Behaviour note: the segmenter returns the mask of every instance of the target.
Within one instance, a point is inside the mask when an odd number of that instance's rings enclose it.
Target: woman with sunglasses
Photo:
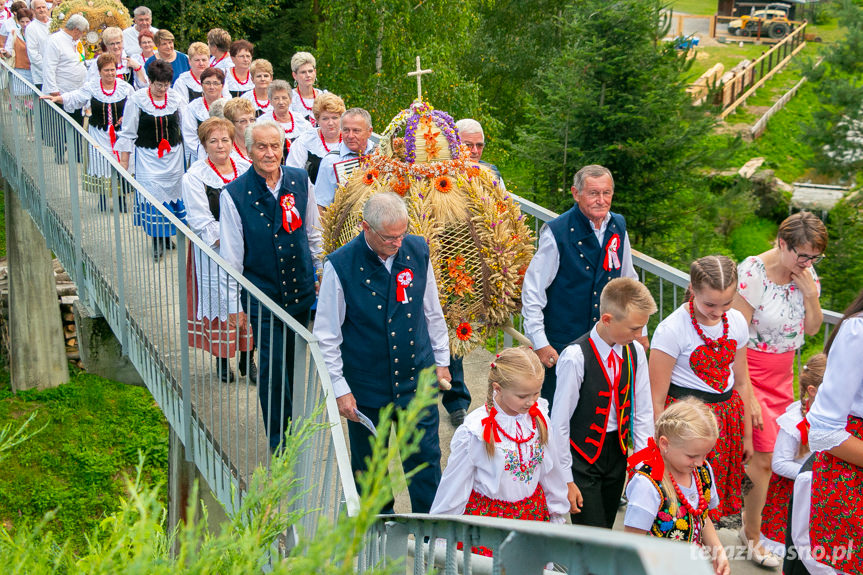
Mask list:
[[[779,227],[774,247],[758,255],[747,258],[738,267],[739,283],[734,305],[749,322],[748,367],[756,401],[752,401],[754,455],[747,467],[747,474],[754,486],[744,498],[743,525],[740,538],[751,546],[753,560],[766,567],[775,567],[781,564],[781,548],[776,555],[761,545],[762,533],[769,539],[774,529],[785,525],[787,516],[782,513],[782,494],[771,493],[771,503],[765,506],[770,482],[773,450],[778,431],[777,418],[782,415],[793,401],[793,362],[796,350],[804,344],[804,335],[818,334],[824,317],[819,303],[820,283],[813,266],[821,260],[828,241],[827,229],[818,217],[808,212],[800,212],[786,218]]]

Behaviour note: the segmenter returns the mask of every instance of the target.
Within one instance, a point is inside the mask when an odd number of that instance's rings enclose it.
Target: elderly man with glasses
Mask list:
[[[359,412],[366,416],[377,427],[381,408],[392,403],[397,410],[405,408],[414,396],[421,371],[435,365],[438,379],[449,381],[449,339],[426,241],[423,237],[407,234],[408,214],[404,201],[393,192],[374,194],[363,207],[362,233],[330,255],[325,264],[314,331],[329,372],[340,413],[348,419],[352,466],[355,473],[365,471],[367,457],[371,455],[370,432],[360,422]],[[413,513],[428,513],[441,477],[437,406],[431,406],[417,425],[424,431],[417,453],[403,460],[405,473],[425,464],[412,478],[408,487]]]
[[[485,148],[485,140],[483,128],[479,122],[473,119],[465,118],[456,122],[456,127],[458,131],[461,143],[469,148],[471,160],[488,169],[495,175],[498,181],[505,189],[505,185],[499,170],[496,166],[481,159]]]

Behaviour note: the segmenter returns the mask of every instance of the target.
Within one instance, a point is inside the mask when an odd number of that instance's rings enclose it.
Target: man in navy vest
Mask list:
[[[435,365],[438,379],[450,380],[448,335],[426,241],[421,236],[407,235],[408,216],[404,201],[396,194],[388,192],[372,195],[363,208],[362,233],[329,256],[325,264],[314,330],[332,382],[340,413],[348,419],[352,466],[355,474],[365,470],[365,459],[371,454],[370,433],[359,421],[357,411],[367,416],[377,427],[380,409],[389,404],[402,409],[414,397],[420,373],[425,368]],[[408,486],[413,513],[428,513],[441,477],[437,406],[431,406],[417,426],[424,432],[417,453],[402,462],[407,473],[425,462],[426,467],[414,475]]]
[[[577,205],[544,226],[541,231],[537,250],[526,272],[522,292],[522,309],[525,331],[541,361],[547,368],[541,395],[552,404],[556,385],[555,367],[559,354],[565,347],[590,329],[599,319],[600,293],[609,280],[618,277],[638,278],[632,263],[631,248],[623,216],[610,211],[614,190],[613,176],[606,167],[589,164],[575,174],[571,192]],[[637,340],[647,348],[646,335]]]
[[[284,135],[284,129],[276,122],[264,120],[251,125],[246,131],[246,144],[253,166],[227,186],[220,194],[220,255],[305,328],[308,324],[317,289],[316,268],[320,270],[323,253],[318,211],[313,191],[308,188],[308,176],[305,170],[281,166]],[[244,290],[239,298],[224,278],[222,292],[228,294],[228,313],[237,313],[248,303],[249,320],[259,351],[258,392],[271,451],[275,450],[282,440],[287,421],[292,415],[294,344],[293,330]]]

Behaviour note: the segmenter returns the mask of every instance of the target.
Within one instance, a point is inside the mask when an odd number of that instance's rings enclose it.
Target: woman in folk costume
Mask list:
[[[89,120],[88,132],[96,141],[99,148],[109,155],[113,155],[119,160],[120,156],[116,147],[124,116],[124,112],[127,100],[134,92],[132,86],[123,80],[118,78],[114,54],[101,54],[96,60],[96,66],[100,74],[95,78],[89,79],[80,89],[57,96],[46,96],[42,97],[63,105],[68,112],[80,109],[88,108],[92,111]],[[106,190],[110,189],[111,166],[92,145],[89,150],[85,187],[100,193],[99,207],[103,212],[107,206]],[[121,206],[125,209],[125,200],[121,197]]]
[[[269,87],[273,79],[273,69],[272,65],[269,61],[262,59],[257,59],[252,62],[250,70],[255,88],[246,92],[241,97],[247,99],[253,103],[255,107],[255,116],[257,118],[268,112],[272,111],[272,108],[269,97]]]
[[[103,53],[114,55],[117,77],[137,89],[147,86],[149,82],[144,69],[143,64],[127,56],[123,48],[123,33],[121,29],[116,27],[108,27],[102,33],[102,43]],[[100,71],[95,59],[88,61],[88,80],[98,79]]]
[[[228,314],[227,294],[220,289],[220,268],[196,247],[189,252],[187,269],[189,336],[190,345],[206,350],[219,358],[218,373],[221,381],[228,383],[234,379],[229,366],[229,360],[237,351],[248,352],[252,349],[252,337],[244,313]],[[250,162],[232,158],[234,127],[227,119],[211,118],[202,122],[197,132],[205,153],[190,166],[182,181],[183,200],[187,208],[187,224],[208,246],[218,252],[219,246],[219,225],[220,207],[219,200],[222,189],[250,167]],[[241,353],[239,365],[240,374],[245,377],[249,353]],[[235,289],[227,293],[237,293]]]
[[[233,98],[225,103],[223,110],[224,118],[232,122],[234,129],[234,133],[233,148],[231,156],[235,160],[242,160],[250,163],[251,161],[245,142],[245,133],[247,128],[251,125],[255,123],[254,105],[248,100],[243,98]]]
[[[234,65],[230,70],[226,71],[226,79],[225,86],[231,97],[238,98],[254,88],[251,71],[250,67],[253,59],[254,46],[251,42],[242,39],[232,42],[230,49],[230,55]]]
[[[260,118],[274,121],[281,125],[284,131],[285,137],[283,155],[284,159],[288,157],[292,143],[305,133],[315,131],[312,126],[304,117],[292,113],[290,109],[291,103],[291,87],[285,80],[275,80],[269,85],[268,94],[269,101],[272,107],[270,111],[263,114]]]
[[[691,299],[673,312],[660,323],[653,336],[649,365],[654,411],[658,415],[668,404],[688,396],[694,396],[708,405],[716,416],[719,427],[719,436],[714,449],[708,457],[716,477],[716,486],[720,499],[720,506],[709,512],[712,520],[740,512],[742,502],[741,483],[744,472],[744,462],[752,455],[752,417],[750,413],[751,390],[746,367],[746,344],[748,340],[748,330],[743,314],[731,308],[737,285],[737,268],[733,261],[724,256],[707,256],[692,262],[690,269]]]
[[[201,75],[205,70],[209,68],[209,50],[206,44],[199,42],[194,42],[189,45],[188,51],[189,63],[190,69],[179,75],[173,87],[183,99],[185,105],[203,96],[203,88],[201,84]]]
[[[314,112],[314,105],[318,96],[327,93],[326,90],[315,89],[314,85],[317,79],[316,70],[316,61],[313,55],[307,52],[297,52],[291,58],[292,75],[297,87],[291,93],[292,99],[290,108],[292,113],[307,120],[313,127],[317,127],[316,118]]]
[[[129,170],[130,155],[134,152],[134,171],[137,181],[180,220],[185,220],[185,209],[181,196],[181,180],[184,170],[184,152],[180,128],[182,100],[179,94],[170,87],[173,75],[170,63],[155,59],[148,68],[149,87],[137,91],[128,99],[116,148],[120,155],[120,163]],[[173,247],[170,237],[176,235],[176,227],[142,196],[136,197],[135,224],[143,226],[147,234],[153,238],[153,258],[159,262],[165,250]]]
[[[712,469],[706,457],[713,449],[719,434],[716,418],[710,409],[698,399],[688,397],[673,404],[664,410],[656,420],[655,437],[650,438],[648,446],[630,457],[631,476],[626,488],[628,502],[624,523],[624,531],[693,543],[709,552],[717,575],[728,575],[730,571],[729,563],[708,511],[717,508],[720,502]]]
[[[863,349],[863,290],[845,312],[842,320],[825,347],[828,359],[823,382],[807,416],[810,425],[809,436],[810,450],[818,452],[813,466],[810,532],[812,548],[821,551],[816,557],[817,562],[831,566],[839,572],[854,574],[863,573],[863,553],[860,548],[863,537],[863,363],[860,356]]]
[[[306,132],[293,142],[285,165],[306,169],[312,184],[316,183],[319,168],[322,158],[332,151],[337,151],[342,140],[340,124],[341,115],[346,111],[344,101],[338,96],[329,92],[318,95],[314,104],[314,114],[317,128]]]
[[[562,522],[570,509],[563,470],[554,456],[556,436],[548,432],[547,402],[539,397],[545,371],[537,357],[528,347],[504,349],[490,366],[487,403],[470,413],[451,440],[451,453],[429,513],[444,515],[478,515],[506,518]]]
[[[779,557],[785,556],[786,531],[788,519],[789,503],[794,487],[794,481],[810,454],[808,443],[808,432],[809,426],[806,415],[815,398],[826,368],[826,355],[817,353],[804,365],[799,381],[801,399],[790,404],[785,413],[777,418],[779,429],[773,450],[772,473],[762,513],[760,541],[762,547]]]
[[[183,111],[182,126],[182,133],[188,164],[194,163],[199,157],[203,157],[205,153],[198,137],[198,129],[203,122],[211,117],[210,106],[221,98],[224,88],[224,73],[220,68],[206,68],[201,74],[200,79],[203,90],[203,95],[190,102]]]

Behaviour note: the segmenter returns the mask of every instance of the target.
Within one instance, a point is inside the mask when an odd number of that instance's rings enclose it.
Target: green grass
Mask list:
[[[716,0],[673,0],[671,3],[671,7],[674,12],[701,15],[715,15],[718,4]]]
[[[34,412],[39,412],[30,429],[46,428],[32,438],[18,446],[0,468],[0,521],[11,531],[40,520],[46,512],[57,510],[57,514],[47,526],[61,541],[70,538],[74,547],[81,550],[85,538],[102,518],[116,510],[119,498],[125,494],[124,473],[134,477],[139,451],[146,455],[145,476],[152,484],[165,484],[167,479],[168,424],[146,388],[125,385],[82,372],[74,372],[69,384],[43,391],[27,391],[12,395],[7,369],[0,371],[0,426],[10,423],[16,428]],[[163,487],[161,500],[166,501],[166,491]]]
[[[725,44],[714,46],[697,47],[695,60],[690,70],[690,79],[694,81],[717,63],[723,63],[726,72],[745,59],[753,60],[768,50],[769,46],[750,44],[745,43],[742,47],[737,44]]]
[[[778,227],[775,222],[752,216],[729,234],[729,246],[733,253],[736,261],[741,261],[749,256],[761,253],[770,249]]]

